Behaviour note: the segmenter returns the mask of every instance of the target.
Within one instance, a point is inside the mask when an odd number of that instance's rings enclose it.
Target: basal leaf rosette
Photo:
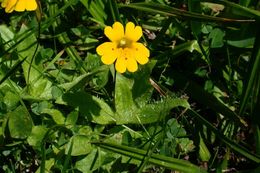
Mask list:
[[[150,53],[143,43],[136,42],[141,38],[142,34],[142,28],[139,26],[135,26],[134,23],[130,22],[127,23],[125,29],[123,25],[119,22],[115,22],[112,26],[105,27],[104,33],[108,38],[112,42],[106,42],[98,46],[96,50],[101,57],[101,61],[105,64],[109,65],[115,63],[115,68],[119,73],[123,73],[127,70],[130,72],[135,72],[138,68],[138,63],[142,65],[147,63],[149,60]]]

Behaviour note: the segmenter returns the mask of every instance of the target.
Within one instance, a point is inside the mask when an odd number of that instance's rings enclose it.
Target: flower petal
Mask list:
[[[149,60],[148,57],[150,56],[150,52],[149,49],[148,49],[141,43],[133,43],[133,47],[132,48],[134,52],[134,55],[133,55],[136,60],[138,63],[144,65],[142,64],[146,64]]]
[[[115,43],[111,42],[106,42],[100,45],[96,48],[97,53],[102,56],[102,55],[107,54],[112,54],[116,53],[117,47],[117,45]]]
[[[108,26],[106,27],[105,28],[104,32],[106,36],[110,39],[110,41],[114,42],[118,41],[124,37],[124,29],[123,25],[119,22],[115,22],[112,27]]]
[[[11,13],[15,8],[15,6],[17,2],[17,0],[6,0],[2,2],[1,6],[4,8],[5,8],[5,12],[7,13]]]
[[[101,59],[101,60],[103,63],[108,65],[113,63],[116,59],[118,56],[118,50],[115,43],[110,42],[106,42],[98,46],[96,50],[99,55],[102,56]]]
[[[27,0],[25,8],[27,9],[25,10],[32,11],[37,9],[37,4],[36,0]]]
[[[138,67],[136,60],[133,58],[128,58],[126,64],[127,62],[126,66],[127,64],[127,69],[129,72],[133,72],[137,71]]]
[[[3,0],[1,3],[1,7],[4,8],[6,8],[7,4],[8,4],[9,0]]]
[[[126,70],[126,62],[125,58],[121,56],[122,57],[118,57],[116,62],[115,65],[116,70],[120,73],[124,73]]]
[[[138,41],[141,38],[142,34],[142,28],[139,26],[135,26],[134,23],[130,22],[129,22],[126,24],[125,37],[128,39],[134,42]]]
[[[20,12],[25,11],[26,7],[26,2],[27,4],[26,0],[18,0],[15,6],[15,11],[16,11]]]
[[[109,65],[114,63],[117,58],[116,56],[107,55],[103,55],[101,58],[101,60],[104,64]]]

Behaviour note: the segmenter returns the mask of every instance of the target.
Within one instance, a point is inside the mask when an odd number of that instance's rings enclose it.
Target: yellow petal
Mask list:
[[[136,60],[139,64],[143,64],[142,65],[147,63],[149,61],[148,57],[150,56],[150,52],[149,49],[148,49],[141,43],[133,43],[133,45],[132,49],[134,53],[133,54],[135,55],[133,55]]]
[[[7,6],[8,0],[3,0],[2,4],[1,2],[1,7],[4,8]]]
[[[103,55],[101,58],[101,60],[104,64],[109,65],[114,63],[117,58],[116,56],[107,55]]]
[[[134,42],[138,41],[141,38],[142,34],[142,28],[139,26],[135,26],[134,23],[130,22],[128,22],[126,26],[125,35],[126,38]]]
[[[27,0],[26,3],[26,7],[25,5],[26,10],[31,11],[32,11],[37,9],[37,4],[36,0]]]
[[[110,42],[106,42],[98,46],[96,50],[99,55],[102,56],[101,59],[101,60],[103,63],[108,65],[113,63],[116,59],[118,56],[118,50],[115,43]]]
[[[16,11],[20,12],[25,11],[26,7],[26,1],[28,0],[18,0],[16,5],[15,6],[15,11]]]
[[[118,57],[115,65],[116,70],[120,73],[124,73],[126,70],[126,61],[124,57]]]
[[[1,5],[5,6],[5,12],[7,13],[11,13],[15,8],[15,6],[17,2],[17,0],[8,0],[1,3],[3,4]]]
[[[97,53],[102,56],[102,55],[109,54],[114,54],[118,52],[116,52],[117,48],[117,45],[115,43],[111,42],[106,42],[100,45],[96,48]]]
[[[124,29],[123,25],[119,22],[115,22],[112,27],[108,26],[106,27],[105,28],[104,32],[106,36],[110,39],[110,41],[114,42],[118,41],[124,37]]]
[[[138,67],[136,60],[133,58],[128,58],[126,64],[127,62],[126,66],[127,64],[127,69],[129,72],[133,72],[137,71]]]

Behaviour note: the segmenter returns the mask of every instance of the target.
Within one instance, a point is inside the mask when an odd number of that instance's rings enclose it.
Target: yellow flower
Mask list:
[[[136,42],[141,38],[142,34],[142,29],[140,26],[136,26],[131,22],[127,22],[125,30],[122,24],[116,21],[111,28],[110,26],[105,27],[104,33],[108,37],[111,42],[106,42],[98,46],[96,50],[101,57],[102,62],[107,65],[112,64],[116,61],[115,66],[116,70],[121,73],[125,73],[126,69],[130,72],[135,72],[138,68],[137,62],[142,65],[148,63],[148,58],[150,55],[149,51],[142,43]]]
[[[14,10],[19,12],[26,11],[24,10],[32,11],[37,9],[37,4],[36,0],[3,0],[1,4],[2,7],[5,8],[5,12],[8,13],[10,13],[14,11]]]

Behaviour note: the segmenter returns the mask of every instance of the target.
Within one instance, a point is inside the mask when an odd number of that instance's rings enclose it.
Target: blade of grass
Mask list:
[[[119,7],[124,8],[131,8],[135,9],[152,13],[160,14],[177,18],[182,18],[190,20],[200,21],[207,22],[205,21],[214,22],[228,22],[235,23],[247,22],[245,23],[251,22],[255,22],[255,20],[253,19],[238,19],[224,18],[205,15],[200,14],[182,10],[164,5],[153,3],[132,3],[127,5],[121,4],[120,3]]]
[[[258,18],[259,20],[260,16],[260,12],[246,7],[240,5],[226,0],[202,0],[202,2],[211,2],[224,5],[229,8],[230,8],[233,13],[233,14],[242,15],[240,16],[245,16],[253,18]]]
[[[9,77],[17,70],[26,59],[26,56],[25,58],[17,62],[4,76],[0,81],[0,85]]]
[[[87,72],[85,65],[84,67],[85,63],[82,60],[77,51],[73,46],[67,46],[65,49],[65,50],[70,57],[74,60],[76,64],[83,73],[86,72]],[[58,39],[62,44],[66,45],[72,42],[69,38],[67,33],[63,33],[65,32],[62,33],[58,35]],[[52,17],[58,10],[58,9],[57,5],[53,4],[54,5],[50,5],[50,10],[49,8],[50,14]],[[58,24],[59,22],[60,24],[60,20],[58,19],[57,18],[55,22],[54,20],[52,27],[53,25],[54,31]]]
[[[189,108],[186,112],[187,115],[193,117],[194,117],[200,121],[203,124],[217,136],[215,137],[217,137],[228,146],[234,150],[235,151],[246,157],[251,160],[257,163],[260,163],[260,156],[254,154],[250,152],[250,151],[243,147],[239,145],[235,142],[231,140],[225,136],[221,133],[220,133],[218,129],[217,129],[209,122],[201,116],[201,115],[194,111],[190,109]]]
[[[41,33],[51,26],[56,19],[60,14],[64,13],[65,10],[69,7],[77,2],[79,0],[69,0],[65,5],[58,10],[57,9],[56,13],[51,16],[44,21],[41,22],[41,26],[40,31]],[[18,44],[19,44],[29,37],[32,34],[37,34],[39,30],[38,26],[34,26],[36,27],[31,27],[25,32],[21,34],[15,36],[15,40],[20,40],[18,41],[17,41],[9,48],[5,51],[4,52],[0,52],[0,57],[4,54],[8,53],[6,52],[11,52],[16,49]],[[11,40],[2,44],[4,45],[9,44],[11,42],[13,42],[13,40]],[[36,45],[36,42],[35,43]]]
[[[254,92],[254,88],[259,89],[260,87],[260,83],[258,82],[260,73],[259,74],[260,68],[260,38],[259,40],[260,35],[260,31],[259,30],[256,36],[256,39],[253,50],[250,60],[250,65],[248,69],[252,69],[251,70],[248,74],[250,75],[244,78],[246,79],[244,86],[245,85],[244,89],[243,90],[243,95],[241,99],[239,114],[242,115],[244,114],[250,98],[251,95],[253,98],[257,98],[258,94],[257,92]],[[260,27],[260,21],[259,21],[257,26]],[[254,108],[256,106],[254,105],[250,106]],[[254,99],[251,103],[255,103]]]
[[[207,106],[214,110],[215,111],[220,113],[227,118],[231,119],[231,120],[236,122],[238,125],[247,126],[246,122],[235,113],[222,103],[215,97],[207,92],[197,84],[183,75],[176,72],[173,73],[173,74],[175,82],[175,86],[176,86],[181,89],[185,89],[185,93],[186,92],[194,99],[205,106]]]
[[[149,163],[164,167],[169,169],[176,170],[183,172],[192,173],[205,173],[207,172],[203,169],[187,161],[179,159],[171,158],[173,157],[168,157],[163,155],[155,154],[151,154],[150,156]],[[93,144],[110,151],[118,153],[126,156],[131,157],[138,160],[143,160],[143,157],[145,157],[148,151],[144,150],[126,146],[108,143],[97,142],[93,142]]]
[[[109,0],[108,3],[109,1],[109,6],[112,17],[114,22],[117,21],[121,22],[122,24],[122,21],[121,21],[119,13],[117,4],[115,0]]]
[[[104,4],[103,1],[99,0],[100,1],[86,0],[80,0],[80,1],[86,8],[93,17],[98,21],[103,24],[107,17],[107,13],[106,15],[104,8]]]

